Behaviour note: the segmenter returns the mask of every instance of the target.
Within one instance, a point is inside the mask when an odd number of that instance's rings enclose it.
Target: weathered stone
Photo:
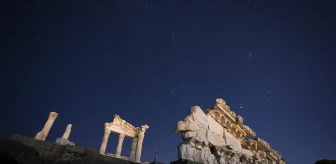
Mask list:
[[[10,155],[14,157],[17,155],[21,152],[35,156],[38,156],[39,154],[39,153],[35,148],[28,146],[25,145],[19,142],[13,142],[13,143],[9,149],[7,153],[8,153],[12,154]]]
[[[56,155],[56,153],[51,151],[45,151],[42,158],[46,160],[50,160],[50,161],[55,159]]]
[[[109,162],[102,159],[98,159],[100,160],[97,160],[97,164],[113,164]],[[88,163],[86,164],[90,164],[92,163]],[[93,162],[93,164],[94,164],[94,163]]]
[[[101,156],[103,160],[109,162],[113,162],[114,158],[109,156],[103,155],[105,156]]]
[[[20,142],[23,136],[17,134],[13,134],[15,135],[10,136],[9,139],[15,141]]]
[[[178,146],[179,148],[179,159],[184,160],[188,160],[193,161],[198,163],[207,164],[217,164],[218,162],[216,160],[215,156],[213,155],[208,147],[206,147],[202,149],[198,149],[190,145],[186,144],[182,144]]]
[[[71,153],[65,152],[61,154],[58,156],[56,153],[56,157],[54,161],[62,164],[64,163],[68,163],[70,164],[74,162],[72,161],[78,160],[82,160],[81,156],[78,154]]]
[[[7,152],[15,141],[10,140],[6,139],[0,139],[0,152]]]
[[[57,138],[55,142],[56,143],[60,145],[75,145],[75,144],[67,139],[61,138]]]
[[[66,145],[66,146],[65,150],[72,153],[76,153],[82,155],[84,155],[86,150],[87,149],[78,146]]]
[[[98,164],[98,160],[97,159],[99,158],[87,157],[86,159],[86,163],[89,164]],[[100,163],[99,162],[99,164],[100,164]]]
[[[100,154],[100,153],[94,150],[90,149],[86,149],[85,156],[96,158],[99,158]]]
[[[28,160],[23,163],[26,164],[42,164],[43,163],[41,159],[39,157],[35,156],[28,156]]]
[[[47,150],[52,150],[52,148],[54,144],[50,142],[44,141],[37,141],[35,148],[38,148],[36,149],[41,148]]]
[[[73,160],[72,164],[87,164],[90,163],[85,160]]]
[[[39,153],[39,157],[42,158],[44,153],[45,149],[41,148],[36,148],[36,149]]]
[[[5,153],[9,156],[14,158],[16,156],[22,151],[18,150],[13,150],[11,149],[9,150]]]
[[[184,121],[178,121],[175,127],[175,132],[181,133],[183,139],[182,143],[178,145],[178,156],[179,160],[174,163],[183,163],[190,161],[198,163],[209,164],[219,163],[220,164],[260,164],[266,160],[270,160],[271,163],[278,163],[281,158],[281,154],[275,150],[271,149],[268,143],[259,138],[250,141],[244,140],[244,137],[249,136],[255,136],[255,132],[250,128],[243,124],[243,118],[231,110],[224,100],[220,99],[216,99],[216,103],[214,107],[203,112],[201,108],[197,106],[192,106],[189,115],[185,117]],[[241,148],[243,144],[246,149]]]
[[[28,161],[28,157],[26,153],[22,152],[20,152],[15,158],[15,159],[18,163],[22,163],[26,161]]]
[[[207,129],[203,128],[202,128],[198,131],[190,131],[183,133],[182,134],[182,135],[184,139],[188,138],[197,137],[195,136],[202,138],[202,142],[204,140],[208,140],[206,139],[207,135]]]
[[[215,132],[208,131],[207,135],[207,139],[211,145],[216,146],[222,146],[226,145],[225,139],[219,135],[214,133]]]
[[[221,137],[223,137],[223,130],[224,130],[223,126],[219,124],[216,120],[209,115],[207,115],[209,126],[209,131],[213,132],[213,133],[217,134]]]
[[[184,121],[180,121],[176,124],[175,133],[181,133],[189,131],[197,131],[201,129],[199,125],[198,125],[194,122]]]
[[[197,124],[202,127],[207,129],[208,127],[208,119],[206,115],[199,106],[194,106],[192,107],[191,107],[190,111],[190,115],[189,115],[192,120],[196,122],[196,124]]]
[[[52,149],[53,152],[58,153],[63,153],[65,150],[65,146],[64,145],[54,144],[53,148]]]
[[[24,136],[23,136],[21,141],[19,142],[27,146],[34,147],[36,145],[37,141],[36,139],[31,138]]]
[[[231,148],[235,151],[240,152],[242,151],[241,142],[230,133],[226,132],[225,131],[225,136],[226,144],[231,146]]]
[[[187,160],[176,160],[178,161],[174,161],[169,164],[200,164],[198,163],[193,161]]]

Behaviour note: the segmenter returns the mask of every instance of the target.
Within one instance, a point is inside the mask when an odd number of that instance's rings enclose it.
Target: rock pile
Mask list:
[[[175,128],[175,133],[180,133],[183,139],[182,143],[178,144],[178,158],[181,162],[185,160],[205,164],[254,164],[273,163],[277,162],[281,163],[285,163],[274,156],[270,156],[271,152],[276,152],[269,147],[270,152],[265,150],[267,149],[257,148],[257,143],[264,142],[262,139],[256,138],[258,140],[243,140],[247,133],[255,137],[254,131],[242,124],[243,120],[241,116],[236,116],[234,112],[227,110],[237,121],[231,122],[224,119],[224,114],[219,117],[214,117],[215,110],[211,109],[204,112],[199,106],[192,106],[188,116],[182,121],[178,121]],[[247,128],[241,131],[243,132],[237,132],[239,127]],[[217,99],[217,102],[226,103],[221,99]],[[255,145],[250,146],[249,143],[255,143]],[[266,158],[266,152],[268,152],[267,157],[272,158],[270,159]],[[220,119],[224,120],[221,123]]]

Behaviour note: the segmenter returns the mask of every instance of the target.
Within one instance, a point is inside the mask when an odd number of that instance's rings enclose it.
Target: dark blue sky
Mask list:
[[[69,139],[77,145],[98,150],[102,141],[104,124],[113,120],[113,115],[117,114],[137,127],[147,123],[150,127],[145,135],[142,157],[142,161],[153,161],[156,147],[159,151],[158,159],[167,163],[177,159],[177,144],[182,141],[180,135],[173,133],[175,123],[187,115],[191,106],[198,105],[204,109],[213,107],[216,98],[223,98],[236,113],[244,117],[244,122],[257,132],[257,136],[269,142],[271,146],[282,153],[285,160],[292,164],[309,164],[323,158],[336,158],[335,149],[336,145],[335,136],[336,115],[335,100],[336,63],[335,59],[336,47],[336,2],[332,0],[286,0],[280,1],[258,0],[229,0],[225,1],[207,0],[164,0],[140,1],[64,0],[60,1],[11,1],[1,5],[0,25],[1,83],[1,137],[7,137],[15,133],[33,137],[41,130],[50,112],[55,110],[59,115],[52,128],[47,140],[54,142],[57,137],[61,137],[68,123],[73,124],[72,132]],[[106,152],[115,153],[118,136],[111,134]],[[124,142],[122,156],[130,156],[131,139],[127,138]]]

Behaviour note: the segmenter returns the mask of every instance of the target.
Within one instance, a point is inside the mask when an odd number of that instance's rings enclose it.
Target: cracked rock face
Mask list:
[[[228,133],[225,128],[224,128],[209,115],[206,115],[203,111],[199,106],[191,107],[189,115],[182,121],[178,121],[175,128],[175,133],[181,133],[182,137],[184,141],[178,145],[178,160],[188,160],[204,164],[228,164],[226,163],[235,164],[253,164],[254,158],[254,154],[249,150],[243,149],[239,140],[235,138],[232,134]]]

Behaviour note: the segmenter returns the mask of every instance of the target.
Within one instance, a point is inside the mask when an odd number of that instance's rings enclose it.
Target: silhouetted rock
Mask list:
[[[317,164],[336,164],[336,160],[333,160],[324,159],[320,160],[314,163]]]

